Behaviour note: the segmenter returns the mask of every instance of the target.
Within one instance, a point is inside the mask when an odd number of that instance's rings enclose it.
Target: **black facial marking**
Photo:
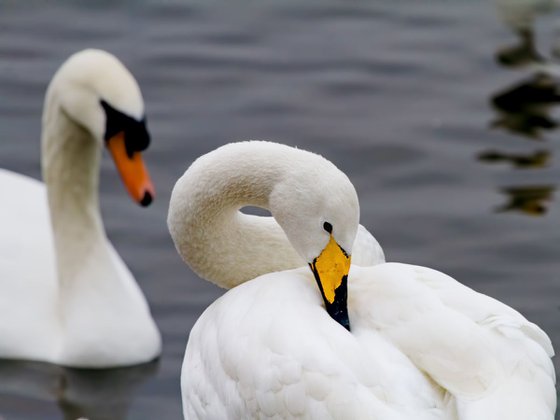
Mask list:
[[[130,159],[135,152],[140,152],[148,148],[150,141],[150,136],[147,130],[147,126],[146,117],[139,121],[115,109],[104,100],[99,100],[106,114],[106,127],[104,140],[107,141],[120,132],[124,132],[125,145],[128,157],[129,155]]]
[[[309,264],[314,275],[324,301],[327,312],[333,319],[349,331],[351,331],[350,326],[347,305],[347,275],[343,276],[342,281],[338,288],[335,289],[335,297],[333,303],[330,303],[325,297],[324,291],[317,271],[315,266],[316,258],[313,263]]]
[[[333,228],[331,224],[328,222],[324,222],[323,226],[324,230],[328,232],[328,233],[332,233]]]

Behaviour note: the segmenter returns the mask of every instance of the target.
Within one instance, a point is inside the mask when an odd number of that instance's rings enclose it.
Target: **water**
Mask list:
[[[169,1],[116,2],[14,1],[0,0],[0,166],[39,178],[40,116],[44,90],[52,74],[69,54],[86,47],[106,48],[121,58],[136,76],[144,92],[153,144],[146,157],[158,190],[157,202],[146,210],[136,207],[127,198],[109,158],[104,159],[102,171],[102,210],[108,233],[145,292],[164,338],[164,352],[159,363],[136,368],[102,372],[71,370],[38,363],[0,362],[0,417],[7,419],[72,419],[83,414],[93,419],[177,419],[181,416],[179,383],[180,365],[189,331],[197,317],[223,291],[195,277],[175,253],[164,223],[172,185],[194,158],[228,141],[253,138],[275,140],[319,152],[336,163],[353,181],[361,198],[362,221],[381,241],[389,260],[409,262],[440,269],[472,287],[508,303],[542,326],[560,349],[559,299],[560,293],[560,206],[556,190],[560,176],[556,79],[540,76],[525,65],[538,55],[502,22],[492,3],[481,1],[337,1],[333,0],[234,2],[220,0],[193,2]],[[549,58],[555,47],[557,12],[540,18],[535,30],[538,53]]]

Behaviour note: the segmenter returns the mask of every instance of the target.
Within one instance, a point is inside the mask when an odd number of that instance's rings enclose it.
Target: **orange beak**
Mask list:
[[[155,195],[155,191],[148,172],[142,159],[140,152],[134,152],[131,158],[127,155],[124,132],[120,132],[109,139],[106,144],[112,156],[121,178],[133,200],[143,206],[147,206],[152,202]]]

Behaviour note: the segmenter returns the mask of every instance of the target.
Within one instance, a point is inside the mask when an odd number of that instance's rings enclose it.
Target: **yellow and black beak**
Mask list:
[[[143,206],[147,206],[153,201],[155,194],[154,188],[148,172],[145,166],[140,152],[136,151],[129,153],[126,146],[125,132],[121,131],[110,138],[106,140],[106,146],[110,152],[123,182],[133,200]]]
[[[351,258],[336,242],[331,233],[329,242],[318,257],[309,264],[317,282],[323,298],[326,309],[330,316],[348,330],[350,329],[347,305],[347,279],[350,268]]]

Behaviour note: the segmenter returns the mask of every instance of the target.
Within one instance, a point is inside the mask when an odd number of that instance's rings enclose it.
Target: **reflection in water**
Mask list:
[[[541,186],[510,187],[501,189],[501,192],[508,196],[508,202],[496,210],[499,212],[505,212],[514,211],[521,212],[528,215],[535,216],[540,216],[546,213],[548,209],[547,202],[550,202],[553,198],[553,193],[556,187],[549,185],[545,185]]]
[[[533,32],[530,30],[520,30],[518,33],[520,39],[518,44],[501,48],[496,52],[496,61],[505,67],[519,67],[537,63],[544,62],[544,58],[540,55],[535,46],[535,40]]]
[[[71,369],[45,363],[22,361],[9,361],[1,360],[0,365],[0,402],[3,395],[24,397],[47,401],[56,401],[61,410],[64,420],[73,420],[82,417],[92,420],[123,420],[127,418],[127,413],[137,387],[156,373],[159,361],[155,361],[145,364],[126,368],[110,369]]]
[[[498,151],[491,150],[483,152],[478,155],[478,160],[488,163],[500,163],[502,162],[511,163],[514,167],[522,169],[529,169],[542,168],[548,165],[550,158],[550,152],[543,150],[538,150],[531,154],[502,153]]]
[[[560,104],[560,89],[554,64],[537,50],[534,27],[535,18],[540,14],[547,13],[559,6],[555,0],[495,0],[501,19],[512,31],[519,40],[516,44],[498,49],[495,56],[497,63],[504,67],[511,68],[528,67],[534,71],[530,77],[499,91],[491,96],[490,102],[497,115],[491,122],[490,126],[530,140],[542,140],[545,134],[557,128],[560,122],[551,115],[556,105]],[[500,212],[515,211],[534,216],[540,216],[547,212],[548,204],[553,198],[554,185],[542,186],[513,186],[499,190],[508,197],[508,201],[496,210]],[[507,162],[517,169],[540,169],[549,165],[552,158],[550,151],[542,148],[521,154],[498,150],[487,150],[479,153],[477,157],[480,161],[490,164]]]
[[[499,115],[491,124],[492,127],[501,129],[533,139],[539,139],[544,131],[555,129],[559,124],[550,114],[554,106],[560,104],[560,91],[557,81],[545,74],[536,74],[528,79],[512,86],[494,95],[491,100],[493,106]]]
[[[500,48],[496,54],[497,61],[504,66],[515,67],[544,61],[543,57],[540,55],[535,46],[534,23],[537,16],[543,14],[549,13],[559,6],[555,0],[495,0],[496,6],[501,19],[516,35],[519,39],[519,43],[515,45]]]

